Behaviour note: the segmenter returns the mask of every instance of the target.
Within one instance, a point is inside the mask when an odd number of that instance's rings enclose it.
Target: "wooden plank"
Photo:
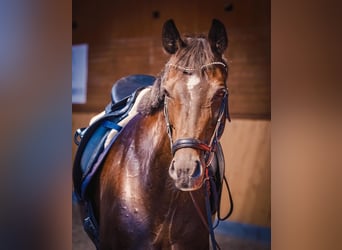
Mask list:
[[[259,120],[236,119],[227,125],[221,141],[224,152],[226,164],[226,176],[228,179],[233,197],[234,205],[234,210],[229,220],[242,223],[271,227],[271,147],[270,143],[271,133],[271,121]],[[229,205],[226,192],[224,192],[222,202],[222,212],[228,211]]]

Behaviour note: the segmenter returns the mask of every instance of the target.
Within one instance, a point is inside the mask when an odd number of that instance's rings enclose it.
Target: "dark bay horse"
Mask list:
[[[190,250],[209,249],[209,233],[201,215],[206,219],[205,189],[203,184],[208,178],[207,174],[214,150],[223,131],[227,114],[227,98],[228,92],[226,82],[228,75],[227,63],[223,56],[228,43],[225,27],[220,21],[214,19],[208,35],[181,37],[173,21],[169,20],[164,24],[162,34],[162,43],[165,50],[170,54],[170,58],[149,92],[139,105],[138,113],[120,132],[103,163],[102,169],[94,179],[92,185],[94,212],[99,225],[99,249],[179,249]]]

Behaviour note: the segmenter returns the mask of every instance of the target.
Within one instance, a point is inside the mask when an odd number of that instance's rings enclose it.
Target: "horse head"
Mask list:
[[[174,181],[177,188],[184,191],[198,190],[202,185],[206,177],[206,169],[209,165],[219,138],[223,131],[227,114],[227,104],[228,90],[226,84],[228,73],[227,64],[223,56],[224,52],[228,45],[227,35],[224,25],[219,21],[214,19],[211,26],[208,36],[181,37],[173,21],[169,20],[163,25],[162,40],[164,49],[170,54],[170,58],[164,69],[164,73],[161,79],[161,90],[164,94],[164,113],[173,157],[169,169],[169,174]]]

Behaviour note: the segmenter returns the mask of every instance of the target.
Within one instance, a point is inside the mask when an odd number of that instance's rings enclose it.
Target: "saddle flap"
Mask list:
[[[73,172],[73,176],[74,190],[78,198],[81,199],[81,188],[82,182],[85,177],[90,171],[92,167],[97,160],[99,154],[103,149],[104,141],[110,129],[104,126],[104,121],[109,118],[105,117],[98,120],[88,127],[85,132],[82,138],[78,147],[74,161]]]

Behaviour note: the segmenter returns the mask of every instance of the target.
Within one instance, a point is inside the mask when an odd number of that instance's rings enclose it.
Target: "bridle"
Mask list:
[[[165,96],[164,101],[164,116],[166,124],[167,132],[170,142],[171,151],[173,156],[174,156],[177,150],[184,148],[192,148],[197,149],[204,151],[205,165],[205,177],[202,186],[205,182],[205,190],[206,220],[191,192],[189,192],[190,196],[195,207],[203,223],[208,229],[210,236],[212,244],[213,249],[220,249],[220,248],[215,239],[214,230],[215,227],[212,225],[211,216],[211,211],[210,207],[209,200],[210,193],[215,193],[212,195],[218,196],[215,188],[215,184],[211,185],[212,180],[213,181],[209,175],[209,167],[213,159],[217,144],[223,132],[224,127],[226,118],[230,121],[230,118],[228,104],[228,89],[226,88],[223,96],[215,128],[213,132],[210,140],[208,144],[196,138],[183,138],[173,141],[172,132],[173,127],[171,123],[169,118],[168,107],[168,98],[169,97]],[[227,65],[221,62],[212,62],[201,66],[199,69],[184,67],[168,63],[167,66],[175,68],[185,73],[190,74],[194,71],[202,70],[209,66],[214,65],[223,65],[227,72]],[[209,189],[213,185],[215,191]],[[231,209],[226,218],[229,216],[232,211]],[[231,193],[227,185],[229,194]],[[232,200],[230,200],[231,204],[232,206]]]
[[[228,95],[228,91],[225,91],[221,104],[218,116],[215,127],[210,140],[208,144],[196,138],[183,138],[173,141],[172,132],[173,125],[171,123],[169,118],[167,100],[167,96],[164,100],[164,115],[166,123],[167,131],[168,136],[170,141],[172,155],[175,155],[176,151],[183,148],[191,148],[198,149],[205,152],[205,166],[208,167],[211,163],[217,144],[222,134],[223,130],[225,116]]]
[[[205,152],[205,164],[207,168],[210,165],[218,142],[222,134],[226,118],[230,121],[228,106],[228,90],[226,87],[222,100],[215,128],[213,132],[210,140],[208,144],[196,138],[183,138],[173,141],[172,132],[173,126],[170,121],[168,111],[168,98],[169,97],[165,96],[164,101],[164,116],[166,123],[167,132],[170,142],[171,149],[172,155],[175,155],[176,151],[183,148],[191,148],[198,149]],[[214,65],[223,65],[227,71],[227,66],[221,62],[212,62],[207,64],[203,65],[198,69],[192,68],[188,68],[171,64],[166,65],[170,66],[185,72],[189,72],[203,69],[209,66]]]

